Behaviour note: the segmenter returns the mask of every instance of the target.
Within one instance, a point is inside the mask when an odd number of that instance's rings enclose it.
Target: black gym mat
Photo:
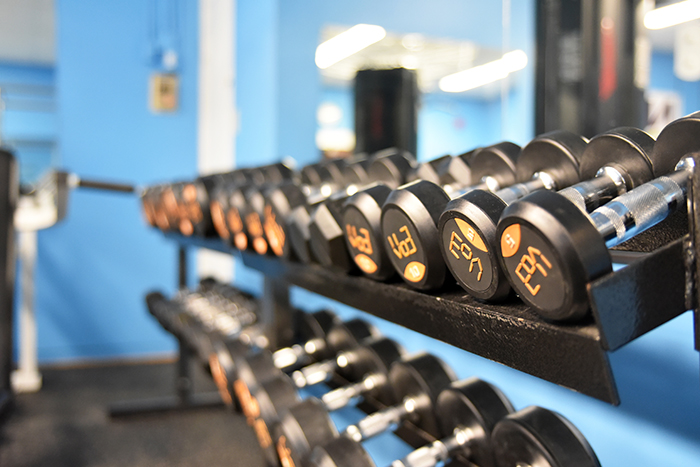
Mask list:
[[[0,426],[0,467],[49,466],[53,467],[108,466],[154,467],[159,466],[265,466],[253,432],[240,415],[218,408],[201,409],[184,412],[153,415],[142,415],[113,420],[106,414],[110,402],[172,395],[175,375],[175,364],[156,364],[125,364],[95,367],[43,370],[44,385],[40,393],[17,396],[14,407],[5,421]],[[202,370],[197,369],[195,386],[199,390],[213,391],[214,387]]]

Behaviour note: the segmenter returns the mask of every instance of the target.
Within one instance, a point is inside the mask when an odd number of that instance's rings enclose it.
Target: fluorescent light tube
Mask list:
[[[445,92],[462,92],[479,87],[504,78],[509,74],[524,68],[527,64],[528,60],[526,53],[521,50],[516,50],[507,53],[500,59],[446,76],[439,80],[439,88]]]
[[[385,29],[380,26],[365,24],[358,24],[326,41],[319,45],[316,50],[315,59],[316,64],[320,69],[325,69],[342,60],[383,39],[386,35]]]
[[[700,0],[686,0],[649,11],[644,18],[644,24],[646,28],[654,30],[669,27],[700,18]]]

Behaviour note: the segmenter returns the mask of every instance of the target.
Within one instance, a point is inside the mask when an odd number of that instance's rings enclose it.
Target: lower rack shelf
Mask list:
[[[685,311],[685,238],[680,239],[589,285],[593,313],[586,321],[571,324],[552,323],[542,319],[516,298],[501,304],[483,303],[464,293],[456,285],[430,294],[414,290],[400,282],[380,283],[361,276],[332,271],[317,265],[302,264],[233,249],[218,239],[187,238],[174,234],[165,234],[182,246],[202,247],[228,253],[238,252],[244,264],[270,277],[303,288],[499,363],[612,404],[620,403],[607,352],[617,348]]]

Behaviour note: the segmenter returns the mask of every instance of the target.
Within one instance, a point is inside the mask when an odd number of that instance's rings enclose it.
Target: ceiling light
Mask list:
[[[520,50],[516,50],[504,54],[502,58],[497,60],[443,77],[439,82],[439,87],[442,91],[449,92],[464,92],[504,78],[510,73],[523,69],[527,65],[528,59],[524,51]]]
[[[669,27],[700,18],[700,0],[686,0],[649,11],[644,18],[644,24],[646,28],[654,30]]]
[[[315,59],[315,63],[319,68],[324,69],[350,56],[383,39],[386,35],[386,31],[381,26],[364,24],[358,24],[326,41],[319,45],[316,50]]]

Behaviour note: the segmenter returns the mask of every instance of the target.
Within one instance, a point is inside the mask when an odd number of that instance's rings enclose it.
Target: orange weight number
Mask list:
[[[356,227],[354,225],[346,224],[346,229],[348,234],[348,238],[350,243],[352,247],[363,253],[367,255],[372,255],[373,251],[371,240],[369,235],[369,231],[365,228],[360,228],[359,231],[360,235],[358,235]]]
[[[405,238],[399,241],[395,232],[387,237],[393,252],[400,259],[407,257],[415,253],[417,249],[406,224],[399,229],[399,232],[405,233]]]
[[[538,270],[544,277],[548,276],[547,272],[540,262],[538,262],[538,256],[542,263],[550,270],[552,269],[552,265],[542,253],[536,248],[529,246],[526,254],[524,254],[515,270],[515,273],[524,284],[530,293],[535,297],[541,288],[540,283],[533,288],[530,284],[533,275]],[[523,276],[521,271],[524,269],[527,275]]]
[[[474,265],[478,266],[477,281],[480,281],[483,275],[483,267],[479,257],[473,259],[473,252],[469,245],[463,241],[457,233],[453,230],[451,237],[449,247],[450,252],[457,260],[461,259],[459,254],[457,252],[459,251],[466,260],[471,260],[469,270],[470,273],[474,271]],[[467,253],[464,253],[466,249]]]

